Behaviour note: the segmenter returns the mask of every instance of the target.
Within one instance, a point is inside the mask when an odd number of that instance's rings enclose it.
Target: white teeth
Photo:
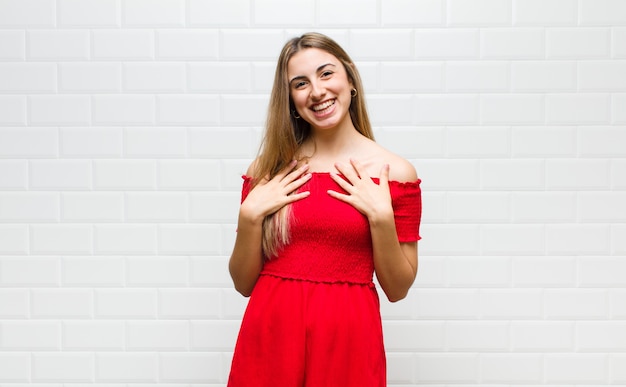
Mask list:
[[[329,107],[334,104],[335,100],[331,100],[315,106],[313,106],[313,110],[316,111],[320,111],[325,109]]]

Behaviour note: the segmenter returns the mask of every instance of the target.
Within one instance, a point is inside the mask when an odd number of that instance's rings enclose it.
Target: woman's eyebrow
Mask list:
[[[335,66],[335,64],[331,63],[325,63],[327,64],[320,65],[316,70],[316,72],[318,72],[322,71],[325,67],[330,66]],[[306,76],[300,75],[293,78],[288,82],[291,83],[296,80],[302,79],[306,79]]]

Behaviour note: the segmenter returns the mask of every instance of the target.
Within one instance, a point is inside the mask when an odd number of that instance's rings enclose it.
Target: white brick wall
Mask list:
[[[397,305],[382,301],[390,386],[573,386],[626,385],[626,0],[323,0],[0,0],[0,386],[125,385],[224,386],[246,300],[234,291],[226,268],[234,235],[243,172],[257,151],[277,56],[286,39],[311,29],[329,34],[347,49],[361,70],[377,141],[413,162],[422,180],[424,206],[419,275],[408,297]]]

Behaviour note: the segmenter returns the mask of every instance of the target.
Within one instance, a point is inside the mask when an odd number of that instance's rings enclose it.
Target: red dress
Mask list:
[[[248,303],[235,349],[228,383],[228,387],[377,387],[386,386],[386,364],[378,295],[372,281],[374,269],[371,236],[367,219],[352,206],[328,195],[327,190],[343,191],[332,179],[329,173],[313,173],[311,179],[300,189],[310,191],[310,196],[292,204],[293,220],[290,226],[291,243],[281,250],[278,256],[266,261]],[[418,179],[416,182],[401,183],[393,181],[389,183],[398,238],[401,243],[420,240],[421,192]],[[244,177],[242,201],[247,197],[251,184],[250,177]]]

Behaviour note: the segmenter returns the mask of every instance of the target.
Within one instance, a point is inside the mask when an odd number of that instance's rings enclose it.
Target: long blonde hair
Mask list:
[[[316,33],[306,33],[301,36],[289,40],[283,48],[278,59],[267,115],[265,132],[252,176],[253,186],[265,178],[272,178],[296,158],[299,147],[309,136],[311,131],[310,124],[303,120],[295,118],[292,112],[295,108],[291,99],[289,85],[287,78],[287,67],[290,59],[299,51],[309,48],[316,48],[326,51],[334,56],[342,63],[353,86],[356,90],[356,96],[352,98],[349,111],[352,122],[357,131],[373,140],[373,134],[366,107],[362,82],[355,65],[346,52],[332,39],[322,34]],[[264,255],[269,258],[275,256],[283,246],[289,243],[289,226],[291,215],[291,205],[286,205],[275,213],[267,216],[263,223],[263,240],[262,247]]]

